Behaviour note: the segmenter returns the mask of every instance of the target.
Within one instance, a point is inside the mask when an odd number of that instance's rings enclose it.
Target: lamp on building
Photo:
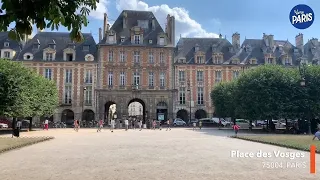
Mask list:
[[[192,103],[191,102],[192,99],[191,96],[192,98],[191,91],[190,79],[188,79],[187,82],[188,89],[187,90],[189,93],[189,125],[191,122],[191,109],[192,111],[191,107]]]

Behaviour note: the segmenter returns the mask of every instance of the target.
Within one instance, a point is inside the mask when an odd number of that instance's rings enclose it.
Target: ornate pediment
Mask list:
[[[50,47],[48,47],[42,50],[48,53],[55,53],[56,51],[56,50]]]
[[[136,35],[143,34],[143,29],[142,28],[138,26],[135,26],[131,28],[131,31]]]

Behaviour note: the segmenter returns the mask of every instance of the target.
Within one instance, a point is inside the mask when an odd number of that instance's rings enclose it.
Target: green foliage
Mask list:
[[[32,31],[32,25],[35,24],[37,28],[41,29],[49,28],[58,30],[60,25],[67,27],[69,31],[71,30],[70,36],[72,40],[79,42],[83,40],[83,37],[81,33],[82,25],[87,27],[88,23],[87,17],[91,10],[95,10],[97,8],[97,4],[100,0],[72,0],[74,1],[66,0],[2,0],[2,5],[0,11],[1,14],[0,19],[0,31],[8,31],[9,24],[13,22],[15,23],[15,27],[10,30],[9,37],[16,40],[20,40],[23,36],[23,34],[31,35]]]
[[[53,82],[48,80],[41,76],[39,76],[19,63],[8,60],[0,59],[0,72],[4,81],[1,81],[0,92],[1,101],[0,102],[0,116],[15,117],[28,117],[46,115],[51,115],[57,106],[58,104],[58,94],[56,86]]]
[[[234,117],[243,118],[251,120],[285,118],[301,118],[310,119],[320,116],[320,66],[310,66],[306,67],[306,76],[305,74],[306,84],[304,88],[300,84],[301,76],[297,68],[285,68],[281,66],[273,65],[264,65],[250,70],[242,75],[237,79],[231,82],[221,83],[214,88],[211,93],[211,97],[216,114],[221,117]]]

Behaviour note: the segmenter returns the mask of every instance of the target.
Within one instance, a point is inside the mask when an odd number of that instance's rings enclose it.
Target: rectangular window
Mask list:
[[[64,95],[64,103],[67,104],[71,104],[72,102],[72,86],[65,86],[64,92],[65,90]]]
[[[44,60],[51,61],[53,60],[53,53],[46,53],[46,59]]]
[[[185,71],[179,71],[179,81],[185,81]]]
[[[72,83],[72,70],[70,69],[66,69],[65,72],[65,83]]]
[[[165,43],[165,39],[162,37],[160,37],[159,45],[164,45]]]
[[[91,105],[92,103],[92,86],[87,86],[85,92],[85,104],[87,105]]]
[[[149,72],[149,87],[154,87],[154,73],[153,72]]]
[[[124,51],[120,51],[120,62],[125,62],[126,61],[125,56],[125,52]]]
[[[184,105],[186,102],[186,94],[185,87],[180,87],[179,90],[179,104]]]
[[[268,58],[268,64],[272,64],[273,62],[273,58]]]
[[[113,56],[114,58],[114,54],[113,51],[109,51],[109,59],[108,57],[109,62],[113,62],[114,60]]]
[[[66,56],[66,61],[73,61],[73,53],[67,53]]]
[[[134,63],[140,63],[140,52],[138,51],[134,51]]]
[[[289,58],[285,58],[285,65],[291,65]]]
[[[197,81],[203,81],[203,71],[197,71]]]
[[[132,77],[134,77],[133,81],[134,79],[134,84],[135,86],[139,86],[140,84],[140,73],[138,72],[134,72],[134,76]]]
[[[222,72],[220,71],[215,71],[215,82],[218,83],[216,82],[221,82],[222,80]]]
[[[205,63],[203,61],[203,56],[197,56],[197,61],[195,61],[199,64]]]
[[[149,63],[152,64],[154,63],[154,59],[153,52],[149,52]]]
[[[165,87],[165,73],[164,72],[160,72],[160,87]]]
[[[88,84],[92,84],[93,80],[92,75],[92,70],[86,70],[85,79],[85,83]]]
[[[199,105],[203,105],[204,103],[204,97],[203,99],[204,96],[203,91],[203,87],[198,87],[197,91],[198,89],[197,98],[197,104]]]
[[[45,69],[45,74],[44,74],[46,79],[52,80],[52,69]]]
[[[140,35],[134,35],[134,44],[140,44]]]
[[[120,72],[120,86],[125,86],[125,72]]]
[[[108,75],[108,86],[113,86],[113,72],[109,72]]]
[[[5,51],[4,54],[4,58],[10,58],[10,52],[9,51]]]
[[[238,78],[239,74],[239,71],[233,71],[233,79],[234,79]]]
[[[163,51],[162,53],[161,51],[159,56],[160,62],[161,64],[165,63],[164,55]]]

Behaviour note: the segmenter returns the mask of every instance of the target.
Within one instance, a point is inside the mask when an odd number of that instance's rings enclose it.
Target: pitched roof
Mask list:
[[[304,54],[310,62],[312,62],[319,61],[320,59],[320,43],[318,39],[316,38],[312,38],[314,39],[308,40],[308,41],[304,46]]]
[[[215,48],[215,52],[219,52],[223,53],[224,62],[225,61],[232,57],[233,53],[230,52],[229,48],[233,47],[232,46],[230,42],[228,40],[220,38],[180,38],[180,39],[177,44],[177,46],[175,52],[175,58],[177,59],[182,58],[186,58],[187,63],[192,64],[196,62],[194,60],[195,46],[199,46],[199,51],[201,51],[205,53],[205,58],[206,64],[213,64],[212,59],[212,53],[214,53],[214,51],[213,47]]]
[[[21,50],[21,45],[18,41],[10,39],[9,38],[8,36],[9,32],[0,32],[0,49],[4,49],[6,48],[15,50],[17,53],[18,54]],[[5,47],[4,43],[5,45],[5,43],[9,43],[9,47]]]
[[[39,32],[30,40],[28,42],[19,54],[17,58],[19,60],[24,60],[23,56],[24,56],[25,53],[30,53],[34,55],[33,61],[42,61],[43,59],[43,50],[49,47],[50,44],[55,44],[56,46],[55,45],[56,54],[55,61],[64,61],[63,56],[63,50],[67,48],[68,48],[69,45],[74,44],[76,53],[75,57],[75,61],[85,61],[85,57],[87,54],[91,54],[95,56],[95,60],[97,60],[96,56],[97,54],[97,49],[95,41],[93,37],[90,33],[83,33],[84,39],[84,41],[79,43],[73,43],[73,42],[70,38],[70,33],[68,32]],[[40,48],[35,50],[32,45],[39,43],[40,44]],[[85,45],[89,46],[89,51],[85,51],[83,50],[83,46],[87,46]]]
[[[143,11],[127,10],[123,10],[121,14],[118,17],[110,29],[110,31],[114,31],[116,33],[117,43],[111,45],[132,45],[131,40],[131,28],[138,26],[138,22],[139,20],[143,20],[147,21],[147,28],[144,28],[143,35],[143,44],[140,46],[158,46],[157,43],[157,38],[159,33],[164,33],[164,31],[152,12],[150,11]],[[126,16],[126,26],[127,27],[123,28],[123,17]],[[107,37],[103,38],[101,42],[99,42],[100,45],[104,44],[105,46],[106,38]],[[153,19],[155,23],[154,30],[151,23]],[[125,37],[124,41],[122,43],[121,41],[121,37]],[[153,40],[151,44],[150,45],[149,40]]]

